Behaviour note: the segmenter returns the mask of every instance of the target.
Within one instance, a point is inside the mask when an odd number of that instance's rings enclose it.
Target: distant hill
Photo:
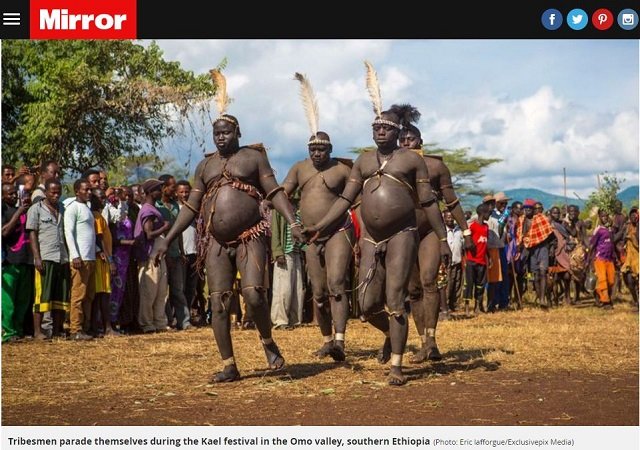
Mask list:
[[[639,192],[640,186],[636,185],[637,186],[632,186],[620,192],[617,197],[621,200],[626,207],[633,205],[638,205],[639,196]]]
[[[541,190],[532,188],[518,188],[504,191],[506,195],[511,198],[510,202],[516,200],[523,201],[528,198],[542,202],[546,209],[554,205],[561,205],[565,203],[565,198],[562,196],[545,192]],[[622,201],[626,208],[638,203],[640,187],[636,185],[627,188],[618,194],[618,198]],[[463,208],[473,210],[481,202],[482,197],[473,195],[466,195],[462,200]],[[574,204],[583,209],[586,202],[586,197],[581,200],[572,195],[567,198],[567,204]]]
[[[547,209],[554,205],[561,205],[565,203],[565,197],[559,195],[548,193],[538,189],[522,188],[505,191],[505,194],[513,199],[512,201],[518,200],[523,201],[528,198],[531,198],[542,203],[546,209]],[[585,200],[581,200],[573,196],[567,196],[566,203],[578,205],[582,210],[585,204]]]

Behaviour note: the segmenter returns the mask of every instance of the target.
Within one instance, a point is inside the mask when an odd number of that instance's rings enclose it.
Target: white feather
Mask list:
[[[316,136],[318,131],[319,117],[319,110],[313,89],[308,79],[303,75],[296,72],[294,78],[300,82],[300,97],[301,97],[305,113],[312,135]]]
[[[378,118],[380,117],[382,112],[382,102],[377,74],[370,62],[364,61],[367,71],[366,82],[366,86],[370,96],[372,103],[374,112]]]

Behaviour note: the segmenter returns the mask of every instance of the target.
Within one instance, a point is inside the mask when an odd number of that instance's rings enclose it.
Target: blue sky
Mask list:
[[[636,40],[231,40],[158,41],[167,59],[179,61],[184,67],[203,74],[227,57],[228,95],[234,100],[228,111],[240,119],[243,143],[263,142],[268,148],[271,162],[280,181],[294,162],[305,158],[309,131],[293,76],[296,71],[306,74],[314,87],[320,108],[320,128],[331,135],[335,156],[350,156],[349,148],[372,145],[370,125],[373,115],[365,86],[364,59],[371,61],[379,75],[384,108],[399,102],[413,103],[423,115],[418,125],[425,140],[446,148],[469,147],[473,155],[503,158],[503,162],[486,169],[483,187],[500,190],[522,187],[533,187],[561,195],[563,187],[562,167],[567,169],[569,191],[585,196],[595,188],[597,174],[605,170],[625,179],[624,187],[638,183],[639,161],[639,44]],[[190,152],[194,167],[204,150],[196,140],[180,138],[168,143],[164,151],[182,163]],[[206,124],[199,134],[207,151],[214,149],[210,126]]]

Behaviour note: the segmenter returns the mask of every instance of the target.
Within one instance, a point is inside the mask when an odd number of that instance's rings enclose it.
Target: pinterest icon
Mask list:
[[[592,23],[595,28],[599,30],[606,30],[610,28],[613,24],[613,15],[608,9],[602,8],[595,11],[592,15]]]

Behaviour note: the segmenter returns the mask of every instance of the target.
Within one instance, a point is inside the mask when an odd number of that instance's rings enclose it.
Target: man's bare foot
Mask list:
[[[391,358],[391,341],[389,337],[386,337],[383,345],[381,348],[378,352],[377,357],[379,363],[382,364],[386,364]]]
[[[270,370],[279,370],[284,367],[285,361],[278,348],[274,341],[269,344],[263,344],[268,364]]]
[[[407,377],[403,374],[400,366],[391,366],[389,374],[387,379],[390,386],[400,386],[405,385],[407,381]]]
[[[224,367],[223,371],[216,373],[210,380],[211,383],[215,383],[230,382],[236,381],[240,379],[240,374],[235,364],[233,364]]]

